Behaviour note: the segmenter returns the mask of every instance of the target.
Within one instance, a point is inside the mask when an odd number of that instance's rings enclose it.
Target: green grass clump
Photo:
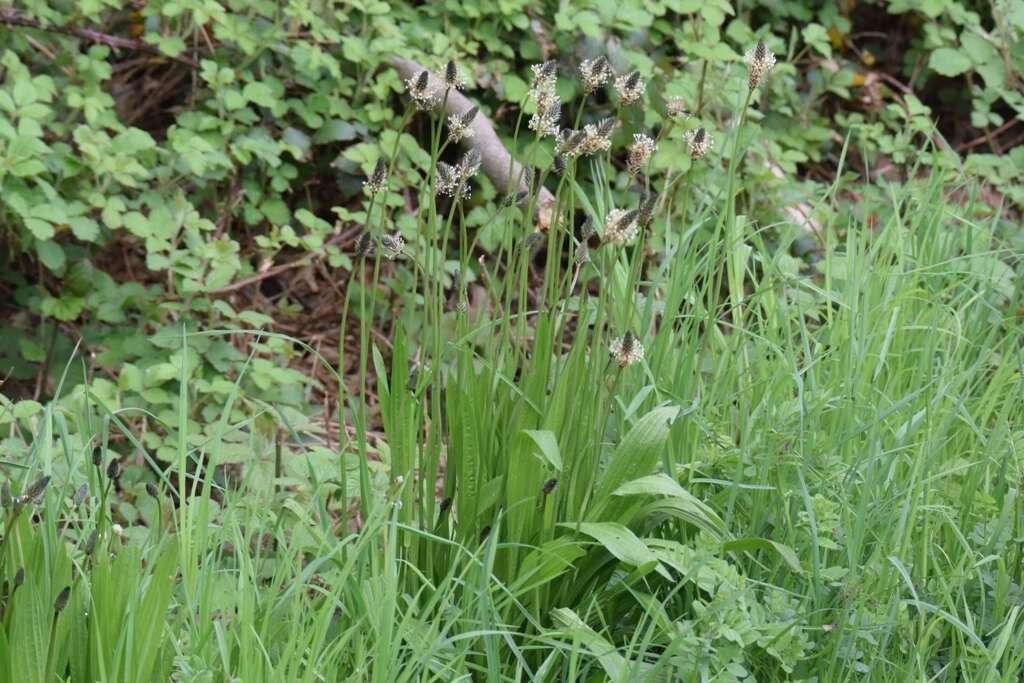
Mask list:
[[[441,113],[429,111],[431,183],[416,189],[417,225],[398,240],[389,228],[396,205],[378,182],[346,294],[345,320],[354,315],[360,331],[356,382],[344,385],[338,449],[307,446],[308,433],[271,404],[246,419],[233,419],[238,383],[225,389],[222,415],[208,434],[190,434],[191,346],[221,331],[179,334],[177,413],[159,422],[178,443],[170,465],[155,461],[126,419],[82,383],[47,407],[13,403],[5,416],[13,490],[5,499],[0,677],[5,680],[727,681],[736,680],[1018,681],[1024,666],[1024,505],[1020,500],[1024,414],[1018,255],[1004,246],[998,222],[975,204],[970,184],[923,170],[874,199],[872,222],[854,223],[842,208],[843,174],[820,200],[819,260],[809,264],[788,255],[797,230],[759,225],[744,213],[756,198],[736,174],[751,140],[743,128],[753,100],[748,90],[730,129],[720,134],[667,122],[652,141],[691,152],[676,175],[633,173],[623,188],[612,150],[573,154],[571,133],[560,138],[561,172],[540,162],[551,143],[517,127],[514,146],[534,170],[525,198],[487,218],[499,227],[496,250],[482,254],[465,221],[463,192],[477,164],[471,153],[449,157]],[[717,138],[730,169],[723,176],[703,175],[703,137]],[[238,475],[225,476],[223,451],[241,435],[254,454]],[[281,426],[291,458],[268,458],[266,421]],[[533,231],[540,185],[554,193],[547,230]],[[531,105],[543,111],[545,86],[542,67]],[[485,304],[470,307],[468,289],[480,283]],[[573,127],[586,132],[584,99]],[[388,299],[382,281],[403,291]],[[107,463],[127,454],[124,471]]]

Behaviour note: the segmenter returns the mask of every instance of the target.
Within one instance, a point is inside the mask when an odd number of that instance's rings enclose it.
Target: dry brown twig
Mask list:
[[[198,64],[195,60],[183,55],[172,57],[161,52],[158,47],[138,40],[116,36],[88,29],[69,26],[45,25],[34,19],[27,17],[10,7],[2,7],[0,11],[0,24],[23,27],[72,36],[89,42],[105,45],[114,49],[121,49],[145,52],[179,62],[193,68],[197,68]]]

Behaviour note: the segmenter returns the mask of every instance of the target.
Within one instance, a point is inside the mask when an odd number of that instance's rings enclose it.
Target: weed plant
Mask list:
[[[210,439],[188,433],[189,349],[200,339],[239,331],[181,332],[175,463],[161,468],[122,419],[85,387],[34,415],[10,417],[8,435],[31,448],[25,463],[4,462],[14,484],[4,492],[0,665],[2,680],[351,681],[1018,681],[1024,668],[1024,505],[1020,500],[1024,445],[1020,295],[1006,271],[1020,256],[1003,249],[993,220],[980,220],[970,182],[952,200],[947,177],[923,172],[894,187],[878,224],[821,224],[822,256],[809,273],[778,243],[740,211],[738,172],[751,140],[743,125],[775,57],[761,43],[748,54],[748,86],[727,130],[705,131],[677,111],[656,129],[622,140],[617,126],[637,112],[645,85],[637,72],[615,75],[605,61],[585,62],[580,76],[588,93],[570,107],[559,102],[555,63],[539,64],[511,141],[526,169],[506,189],[510,198],[490,217],[502,239],[493,253],[480,250],[463,213],[482,160],[461,120],[445,119],[445,101],[459,81],[457,66],[409,79],[409,122],[429,121],[430,182],[410,189],[418,210],[415,232],[395,233],[390,214],[398,141],[365,184],[371,198],[348,286],[341,334],[358,319],[357,383],[337,382],[347,408],[338,412],[343,441],[325,469],[312,448],[289,463],[252,462],[231,482],[218,471],[218,452],[234,432],[256,435],[260,418],[278,420],[295,446],[305,439],[272,404],[250,422],[230,423],[237,382]],[[151,464],[155,477],[125,481],[111,439]],[[398,311],[381,283],[394,259],[410,265]],[[591,120],[586,98],[609,85],[616,91],[617,116]],[[730,169],[720,188],[702,183],[701,165],[721,153]],[[687,152],[667,174],[647,175],[652,155],[662,148]],[[122,528],[116,521],[124,504],[138,509],[145,524]],[[390,340],[376,335],[385,314],[399,321]],[[842,167],[822,205],[840,202]],[[632,185],[615,186],[624,165]]]

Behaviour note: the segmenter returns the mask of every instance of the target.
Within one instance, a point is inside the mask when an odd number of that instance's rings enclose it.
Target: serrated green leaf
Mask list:
[[[929,57],[929,67],[941,75],[948,77],[954,77],[962,74],[971,68],[971,62],[967,55],[960,51],[952,48],[945,47],[934,50]]]

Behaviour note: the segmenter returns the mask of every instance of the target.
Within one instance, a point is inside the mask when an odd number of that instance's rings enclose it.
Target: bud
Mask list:
[[[510,193],[505,196],[502,203],[503,207],[507,208],[521,204],[529,195],[529,191],[525,190],[521,190],[516,193]]]
[[[566,163],[564,157],[560,154],[556,154],[553,159],[553,165],[552,167],[555,173],[559,175],[563,175],[567,168]]]
[[[584,242],[596,233],[593,220],[588,214],[579,229],[580,240]]]
[[[88,484],[83,483],[76,491],[72,499],[72,503],[74,507],[79,507],[85,500],[88,495]]]
[[[453,501],[452,497],[446,497],[440,502],[439,506],[439,510],[442,514],[447,511],[451,508]]]
[[[371,233],[368,231],[364,231],[357,242],[354,253],[358,257],[365,257],[371,254],[373,249],[373,241]]]
[[[22,498],[25,502],[36,500],[41,498],[45,491],[52,477],[44,475],[33,482],[25,491]]]
[[[98,537],[98,532],[95,530],[93,530],[87,540],[83,548],[85,555],[89,556],[93,554]]]
[[[390,260],[397,258],[402,255],[405,247],[405,239],[397,232],[393,234],[386,234],[381,237],[381,244],[384,256]]]
[[[445,69],[445,82],[447,87],[458,90],[464,87],[464,83],[459,76],[457,64],[454,60],[449,60]]]
[[[371,195],[376,194],[386,188],[388,177],[388,163],[382,158],[377,161],[373,171],[369,179],[363,183],[364,187]]]
[[[59,594],[54,603],[54,613],[59,614],[67,605],[70,595],[70,586],[66,586]]]
[[[557,485],[558,481],[556,478],[551,478],[544,483],[542,490],[545,495],[549,495],[553,492]]]
[[[118,459],[112,459],[109,463],[106,469],[106,474],[107,478],[113,480],[117,479],[120,473],[120,467]]]
[[[94,466],[99,467],[102,463],[103,455],[103,451],[102,447],[97,445],[93,448],[92,455],[92,462]]]
[[[482,544],[488,537],[491,531],[491,526],[486,524],[481,530],[479,536],[479,540]]]
[[[644,228],[648,227],[653,219],[654,212],[658,201],[658,195],[649,191],[642,197],[638,211],[637,220],[639,228]]]

